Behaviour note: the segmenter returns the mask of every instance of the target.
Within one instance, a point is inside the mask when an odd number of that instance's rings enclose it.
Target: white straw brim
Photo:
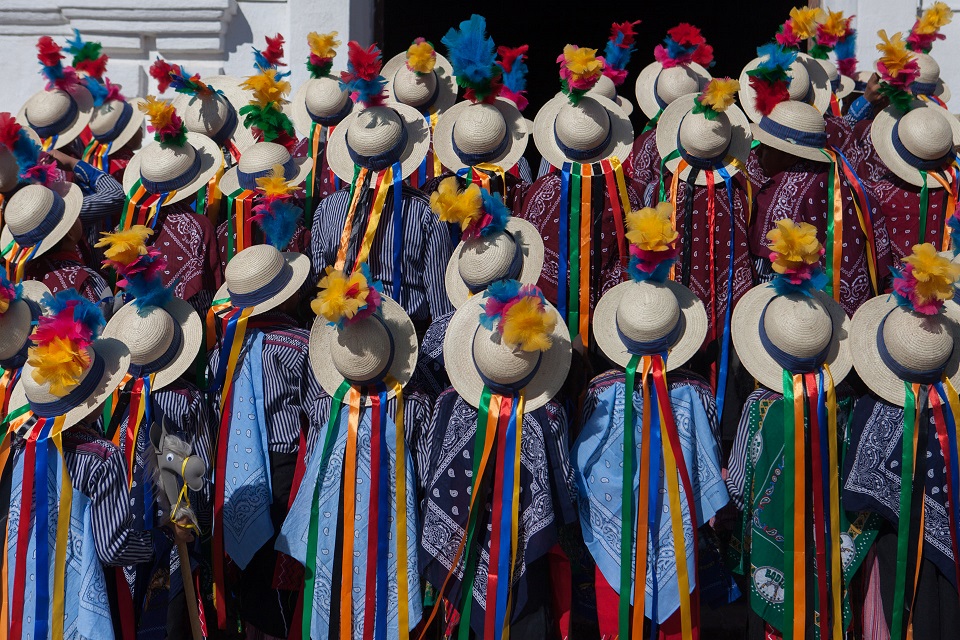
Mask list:
[[[155,373],[152,389],[157,390],[168,386],[186,372],[194,361],[201,346],[203,335],[203,324],[198,314],[191,305],[182,300],[174,298],[162,307],[181,328],[182,341],[173,358],[167,365]],[[135,304],[130,302],[114,313],[103,332],[104,337],[116,339],[126,343],[125,330],[139,312]]]
[[[660,73],[664,68],[660,62],[654,61],[642,69],[635,83],[635,95],[640,109],[648,119],[654,118],[661,110],[655,93],[657,79]],[[687,69],[701,79],[701,88],[705,86],[712,78],[711,74],[703,67],[696,63],[692,62],[686,65]]]
[[[39,281],[29,280],[25,280],[19,284],[22,286],[22,297],[37,303],[46,313],[46,307],[43,303],[43,296],[51,292],[46,285]]]
[[[840,88],[836,91],[836,95],[839,100],[842,100],[854,92],[856,83],[854,79],[848,76],[840,75]]]
[[[506,135],[508,139],[505,149],[487,162],[501,167],[506,170],[513,167],[520,160],[527,146],[529,133],[525,118],[511,101],[499,97],[492,104],[500,112],[506,124]],[[433,141],[434,152],[444,167],[454,172],[467,167],[454,150],[453,145],[453,134],[456,121],[464,111],[474,104],[468,101],[463,101],[454,105],[442,113],[438,119],[434,132]]]
[[[545,251],[542,238],[536,228],[526,220],[511,217],[507,224],[506,229],[518,244],[523,256],[522,266],[519,275],[515,279],[524,284],[536,284],[540,277],[544,261]],[[459,259],[466,246],[466,242],[460,242],[453,252],[445,270],[445,284],[447,296],[454,308],[458,308],[472,296],[470,291],[460,274],[459,267]]]
[[[243,116],[239,116],[239,110],[248,104],[253,98],[253,93],[240,87],[241,80],[235,77],[222,75],[203,78],[203,82],[221,93],[237,113],[237,123],[231,137],[234,144],[241,153],[257,141],[252,132],[243,125]],[[190,95],[178,93],[171,103],[181,113],[196,97]]]
[[[456,103],[458,92],[456,81],[452,66],[448,60],[440,54],[436,53],[434,72],[438,83],[438,94],[433,105],[440,114]],[[397,73],[406,65],[406,51],[396,55],[386,62],[381,71],[381,75],[387,80],[386,89],[388,99],[397,100],[393,95],[393,83]]]
[[[449,379],[459,395],[471,406],[479,408],[484,383],[474,361],[472,347],[475,335],[480,325],[479,319],[484,303],[482,294],[473,297],[461,306],[450,319],[444,341],[444,360]],[[552,335],[552,346],[543,353],[538,369],[530,382],[524,387],[525,409],[531,411],[547,404],[561,389],[568,373],[572,356],[572,351],[568,332],[562,318],[557,313],[557,321]],[[546,307],[556,313],[554,307],[548,302]]]
[[[400,155],[402,178],[406,178],[417,170],[429,151],[430,143],[430,134],[429,129],[422,115],[415,109],[402,103],[388,102],[384,106],[391,108],[400,116],[407,131],[407,143]],[[340,179],[349,184],[354,178],[355,165],[347,149],[347,135],[349,127],[365,110],[356,107],[334,130],[327,141],[326,153],[328,165]]]
[[[64,203],[64,211],[61,221],[40,241],[38,250],[33,254],[33,260],[52,249],[60,240],[64,238],[73,226],[79,216],[83,201],[83,196],[79,187],[73,183],[68,183],[67,192],[63,197]],[[0,245],[7,247],[15,240],[8,224],[4,224],[0,237]]]
[[[566,162],[572,162],[560,148],[556,138],[555,125],[560,110],[569,103],[567,96],[561,93],[554,97],[543,106],[535,117],[533,133],[535,143],[542,156],[554,167],[561,168]],[[581,98],[582,101],[592,100],[601,105],[609,115],[611,131],[610,140],[594,158],[583,160],[582,164],[597,162],[615,157],[625,161],[629,156],[634,141],[632,125],[628,116],[611,100],[598,96],[587,95]]]
[[[191,145],[200,156],[200,169],[198,174],[193,180],[183,187],[177,190],[176,194],[165,203],[167,205],[182,201],[193,196],[213,178],[224,162],[222,151],[214,141],[205,135],[187,132],[187,143]],[[124,172],[123,181],[123,190],[129,194],[134,185],[141,176],[141,167],[143,156],[143,149],[131,158]],[[160,144],[154,142],[150,144]]]
[[[923,181],[918,169],[902,158],[895,148],[893,142],[893,130],[897,122],[902,115],[900,111],[891,106],[877,114],[871,126],[871,139],[874,147],[880,158],[889,169],[901,179],[914,186],[923,187]],[[953,132],[953,142],[955,147],[960,141],[960,120],[938,105],[934,103],[917,99],[913,103],[913,109],[929,108],[934,109],[940,109]],[[934,189],[943,188],[930,171],[927,175],[927,186]],[[944,177],[949,183],[952,179],[949,172],[943,171]]]
[[[393,339],[394,353],[388,374],[403,386],[409,382],[415,369],[419,347],[415,328],[412,321],[400,305],[390,298],[383,297],[380,311],[382,319]],[[318,317],[311,328],[309,343],[309,354],[313,373],[324,390],[332,397],[345,379],[335,366],[331,353],[331,345],[339,334],[337,327]],[[387,389],[388,397],[395,396],[395,390],[391,387]]]
[[[808,74],[810,82],[813,100],[808,102],[824,114],[829,107],[832,90],[828,76],[822,65],[815,59],[806,54],[800,53],[797,58],[797,62],[803,65]],[[740,90],[738,94],[741,107],[752,122],[758,122],[764,116],[755,108],[756,93],[750,84],[750,77],[747,72],[756,69],[760,63],[760,58],[754,58],[743,69],[739,78]]]
[[[761,384],[778,393],[783,393],[783,369],[765,349],[760,341],[760,325],[764,310],[768,304],[777,294],[772,284],[762,284],[754,287],[743,296],[734,308],[731,321],[731,336],[737,355],[745,369]],[[853,365],[850,342],[851,322],[841,306],[824,292],[818,291],[813,294],[830,314],[833,328],[832,338],[828,348],[826,363],[829,367],[835,384],[839,384],[848,374]]]
[[[753,138],[749,121],[744,113],[735,105],[731,105],[725,112],[731,124],[731,140],[722,166],[730,176],[735,175],[747,162]],[[656,129],[656,140],[658,152],[663,159],[676,150],[679,129],[685,116],[691,112],[695,104],[696,94],[688,94],[677,99],[666,108],[659,119]],[[678,157],[666,162],[666,166],[673,174],[682,160]],[[696,179],[696,184],[702,186],[707,184],[706,172],[700,170]],[[692,169],[689,165],[680,173],[679,178],[684,181]],[[715,179],[721,181],[722,179],[718,171],[714,170]]]
[[[138,107],[145,101],[141,98],[134,98],[127,101],[132,108],[130,120],[120,133],[110,143],[112,152],[123,148],[143,126],[145,117]]]
[[[669,280],[661,284],[629,281],[615,286],[602,296],[598,302],[593,315],[593,333],[597,345],[609,360],[622,367],[627,367],[632,356],[620,336],[617,323],[617,310],[623,296],[635,287],[657,287],[662,286],[668,288],[677,300],[683,318],[684,326],[681,334],[677,341],[670,349],[666,363],[668,371],[680,367],[696,354],[706,338],[708,328],[707,315],[703,302],[688,288],[676,282]]]
[[[291,119],[299,135],[305,138],[309,139],[311,128],[314,122],[309,113],[306,106],[306,93],[311,82],[315,82],[318,79],[310,78],[299,86],[292,99],[283,109]],[[353,105],[350,112],[356,111],[358,107]],[[348,95],[347,100],[348,104],[353,104]]]
[[[292,275],[290,281],[278,293],[253,307],[250,317],[262,314],[278,306],[298,292],[309,274],[310,268],[310,258],[304,254],[293,252],[281,252],[282,257],[292,267]],[[225,282],[215,294],[214,300],[221,300],[230,297],[228,286]]]
[[[89,124],[93,110],[93,97],[86,88],[78,86],[70,92],[78,107],[77,113],[70,125],[58,134],[57,140],[52,149],[57,150],[63,148],[77,138]],[[26,111],[26,105],[20,109],[16,120],[23,125],[30,126]]]
[[[236,165],[225,171],[218,184],[221,193],[226,194],[230,194],[240,189],[238,171],[239,173],[239,165]],[[292,158],[297,168],[297,173],[290,179],[286,183],[294,187],[303,184],[312,167],[309,157]]]

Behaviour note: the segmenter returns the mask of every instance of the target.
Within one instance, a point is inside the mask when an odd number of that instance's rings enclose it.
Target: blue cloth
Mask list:
[[[274,530],[271,518],[272,490],[263,391],[264,379],[262,366],[264,334],[260,332],[250,340],[246,354],[241,353],[242,362],[235,374],[227,450],[223,513],[224,531],[224,551],[244,570],[257,551],[272,537]]]
[[[105,579],[101,564],[96,552],[88,498],[75,490],[72,497],[69,543],[66,556],[64,637],[91,640],[114,640],[113,627]],[[9,607],[12,603],[16,563],[28,558],[24,598],[23,635],[24,640],[33,640],[36,596],[36,553],[34,532],[36,509],[31,509],[29,544],[24,554],[17,549],[23,473],[23,452],[22,447],[15,461],[12,475],[8,545],[7,550]],[[40,443],[37,447],[48,446],[47,473],[43,481],[47,482],[50,605],[47,614],[51,630],[54,593],[54,565],[57,519],[59,511],[60,485],[63,471],[62,460],[52,443]]]
[[[333,589],[339,590],[342,576],[333,574],[344,462],[348,428],[349,408],[345,405],[340,413],[338,437],[326,468],[321,470],[320,449],[311,456],[299,490],[277,539],[276,549],[305,564],[312,502],[317,482],[322,480],[320,496],[320,523],[316,562],[316,576],[310,636],[315,640],[325,640],[330,637],[330,604],[333,600]],[[353,609],[353,637],[362,637],[366,571],[370,491],[371,484],[370,465],[371,412],[368,406],[362,412],[358,430],[355,534],[354,538]],[[419,529],[416,501],[416,482],[412,457],[408,449],[405,457],[406,485],[408,600],[409,621],[412,629],[420,620],[422,615],[417,549]],[[386,433],[390,495],[390,548],[388,572],[387,638],[398,638],[398,606],[396,541],[397,537],[396,519],[397,507],[396,484],[396,425],[388,411]],[[326,439],[326,425],[319,436],[320,443]]]
[[[864,119],[872,119],[875,115],[875,110],[873,105],[867,101],[865,97],[861,94],[851,105],[845,117],[852,126]]]
[[[622,378],[599,393],[592,409],[588,406],[583,428],[571,451],[579,494],[578,505],[585,544],[608,583],[619,593],[620,587],[620,552],[622,509],[621,496],[623,457],[624,385]],[[671,385],[670,393],[674,416],[686,464],[689,471],[696,500],[697,523],[701,525],[714,516],[729,500],[720,471],[720,453],[702,397],[691,385]],[[656,567],[657,603],[657,623],[662,623],[680,607],[674,547],[666,488],[661,463],[657,544],[648,544],[648,574],[646,578],[645,609],[653,612],[653,567]],[[681,492],[680,501],[683,514],[685,545],[692,593],[697,573],[694,561],[693,534],[685,495]],[[634,393],[634,406],[636,438],[638,451],[642,436],[642,394]],[[639,468],[633,480],[635,493],[639,491]]]

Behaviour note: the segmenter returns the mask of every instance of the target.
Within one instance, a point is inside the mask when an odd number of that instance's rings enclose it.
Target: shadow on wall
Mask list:
[[[244,13],[242,4],[231,18],[227,26],[226,33],[224,37],[224,51],[226,56],[230,56],[242,50],[249,51],[249,48],[254,39],[252,28]]]

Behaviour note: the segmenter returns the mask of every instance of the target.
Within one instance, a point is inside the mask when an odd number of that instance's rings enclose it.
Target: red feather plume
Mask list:
[[[283,46],[285,41],[282,35],[278,33],[272,38],[268,36],[265,38],[267,45],[266,49],[261,53],[269,63],[275,67],[286,66],[281,60],[284,55],[284,51]]]
[[[749,80],[751,86],[755,92],[755,107],[761,114],[765,116],[769,115],[776,106],[782,102],[789,101],[790,98],[787,81],[782,80],[770,83],[759,77],[751,76]]]
[[[48,67],[56,65],[66,57],[61,53],[61,47],[50,36],[42,36],[38,41],[37,45],[38,55],[38,59],[43,65]]]
[[[9,113],[3,111],[0,115],[0,146],[3,146],[12,151],[19,138],[21,127],[14,117]]]
[[[158,85],[158,90],[161,94],[165,92],[171,83],[171,74],[174,70],[176,65],[172,65],[160,58],[159,58],[149,67],[149,75],[157,81]]]

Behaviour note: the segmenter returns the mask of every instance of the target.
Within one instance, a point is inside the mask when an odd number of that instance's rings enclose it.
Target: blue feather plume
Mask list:
[[[441,40],[448,50],[448,56],[458,80],[462,77],[474,85],[492,81],[496,67],[496,48],[493,39],[486,35],[486,22],[484,17],[474,14],[469,19],[460,23],[459,30],[451,28]]]
[[[289,201],[281,200],[276,200],[270,203],[255,208],[259,213],[254,218],[258,223],[264,234],[266,242],[280,251],[286,250],[293,238],[302,215],[302,209]]]
[[[80,295],[75,289],[65,289],[55,294],[44,293],[42,301],[49,311],[49,315],[56,315],[68,308],[71,302],[76,302],[73,312],[73,320],[90,329],[93,340],[99,336],[106,323],[101,309],[96,305]]]
[[[30,137],[24,129],[21,129],[18,134],[18,138],[12,151],[19,168],[19,172],[21,177],[32,168],[39,163],[41,150],[40,146]]]
[[[163,286],[162,282],[158,275],[148,276],[138,274],[128,277],[124,292],[133,299],[133,303],[142,317],[150,307],[163,307],[173,298],[174,286]]]
[[[489,192],[481,188],[482,205],[485,212],[491,216],[492,221],[480,230],[480,235],[486,237],[505,230],[508,221],[510,217],[510,211],[505,205],[502,198],[499,194],[494,194]]]
[[[787,73],[791,65],[796,61],[798,52],[794,49],[788,49],[781,47],[777,42],[771,42],[757,48],[757,54],[761,58],[758,68],[766,71],[770,71],[778,69]]]
[[[856,41],[856,33],[853,33],[838,41],[834,49],[837,59],[847,59],[855,57]]]
[[[626,36],[622,33],[618,33],[615,39],[608,39],[604,52],[604,59],[607,65],[617,69],[625,69],[631,57],[635,50],[635,44],[631,44],[630,46],[625,48],[620,45]],[[692,46],[691,51],[696,48]]]
[[[504,86],[512,92],[518,94],[526,90],[527,82],[526,77],[528,72],[528,68],[526,63],[522,56],[513,62],[510,72],[503,72],[502,77]]]

